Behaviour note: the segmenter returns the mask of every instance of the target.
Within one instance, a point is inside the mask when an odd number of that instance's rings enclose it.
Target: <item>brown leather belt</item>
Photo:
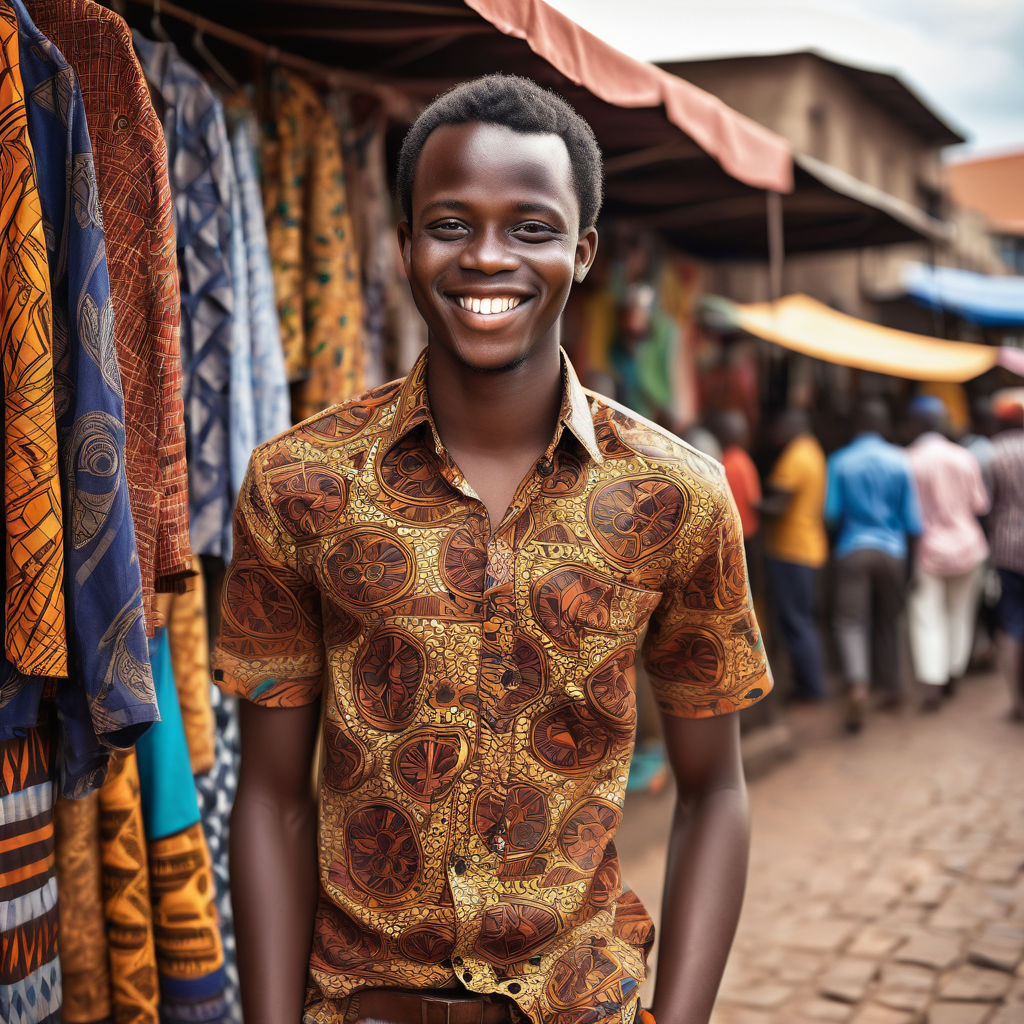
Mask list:
[[[394,989],[367,989],[351,995],[344,1018],[346,1022],[372,1021],[381,1024],[509,1024],[526,1019],[511,1000],[498,996],[483,996],[452,990],[421,991]]]

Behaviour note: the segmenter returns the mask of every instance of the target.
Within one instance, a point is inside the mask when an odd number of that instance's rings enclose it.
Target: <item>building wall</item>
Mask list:
[[[943,190],[943,171],[940,151],[867,96],[841,69],[808,53],[773,57],[755,57],[722,61],[688,62],[677,69],[683,77],[724,100],[728,104],[787,138],[796,149],[822,160],[875,187],[916,205],[922,205],[922,186],[935,191]]]

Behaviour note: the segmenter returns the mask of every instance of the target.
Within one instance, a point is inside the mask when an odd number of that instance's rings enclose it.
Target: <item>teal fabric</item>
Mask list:
[[[197,823],[200,819],[195,783],[191,771],[186,736],[173,674],[169,641],[166,630],[162,630],[149,644],[157,699],[161,717],[136,743],[140,779],[141,801],[147,839],[152,841],[175,834]]]

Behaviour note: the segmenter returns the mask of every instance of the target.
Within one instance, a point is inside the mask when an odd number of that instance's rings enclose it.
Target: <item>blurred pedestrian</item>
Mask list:
[[[989,549],[978,519],[989,511],[989,500],[977,459],[968,450],[946,438],[950,423],[944,401],[931,395],[919,395],[910,406],[910,422],[916,438],[907,450],[920,504],[923,531],[916,549],[908,601],[908,622],[915,676],[922,689],[922,710],[937,710],[942,696],[952,696],[954,683],[966,670],[971,652],[982,568]]]
[[[967,432],[961,437],[960,442],[978,461],[984,483],[987,490],[991,491],[991,462],[993,454],[993,444],[992,437],[999,429],[995,415],[993,402],[990,396],[978,396],[971,404],[971,421]]]
[[[828,541],[824,523],[824,510],[826,487],[826,460],[823,450],[812,432],[809,417],[803,409],[789,409],[780,416],[773,429],[773,439],[781,450],[768,478],[760,508],[765,518],[764,540],[769,594],[790,660],[795,686],[795,699],[810,701],[819,700],[826,696],[822,650],[817,618],[817,594],[820,572],[827,559]]]
[[[746,418],[739,410],[729,410],[719,414],[714,423],[714,430],[722,450],[721,460],[727,480],[738,510],[745,544],[749,545],[757,537],[760,527],[760,516],[758,510],[762,495],[759,473],[749,453],[750,433]],[[748,545],[748,563],[750,559],[750,550]]]
[[[995,439],[991,466],[992,476],[992,507],[990,526],[992,562],[999,572],[1001,588],[998,610],[1003,637],[1003,664],[1011,694],[1011,718],[1024,723],[1024,428],[1024,407],[1018,404],[996,407],[1002,429]]]
[[[902,699],[901,686],[899,626],[907,580],[908,538],[916,538],[921,532],[920,509],[906,452],[883,439],[891,424],[885,403],[873,398],[862,405],[856,421],[857,433],[852,443],[832,454],[828,460],[825,519],[837,529],[835,614],[838,646],[847,693],[846,728],[854,732],[861,729],[873,665],[882,695],[881,707],[898,707]]]

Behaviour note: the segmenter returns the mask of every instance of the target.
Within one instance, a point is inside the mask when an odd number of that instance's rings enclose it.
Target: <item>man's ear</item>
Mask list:
[[[410,271],[411,249],[412,234],[410,224],[404,220],[397,225],[397,236],[404,268],[408,279]]]
[[[592,226],[581,231],[576,245],[575,256],[574,279],[576,283],[581,283],[585,278],[595,259],[598,249],[598,235],[596,227]]]

